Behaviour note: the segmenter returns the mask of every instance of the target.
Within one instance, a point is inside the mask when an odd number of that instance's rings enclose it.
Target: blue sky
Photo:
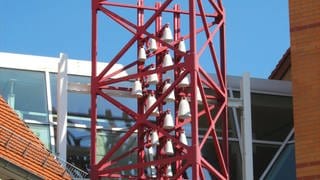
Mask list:
[[[3,0],[0,3],[0,52],[7,52],[38,55],[58,57],[60,51],[68,54],[70,58],[77,59],[90,59],[91,33],[91,4],[90,0],[57,0],[53,1],[43,0],[13,1]],[[267,78],[289,46],[290,42],[289,35],[289,26],[288,1],[270,0],[266,1],[248,0],[244,1],[236,0],[224,0],[224,4],[227,14],[227,66],[229,75],[241,75],[245,72],[250,72],[252,77]]]

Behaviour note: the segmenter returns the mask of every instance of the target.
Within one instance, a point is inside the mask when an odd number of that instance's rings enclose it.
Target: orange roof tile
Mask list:
[[[27,126],[9,106],[4,100],[0,95],[0,158],[4,159],[25,170],[44,179],[72,179],[63,167],[62,167],[52,154],[46,149],[44,145],[39,139]]]

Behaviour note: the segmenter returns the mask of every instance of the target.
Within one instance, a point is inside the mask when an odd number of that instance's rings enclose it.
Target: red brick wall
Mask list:
[[[291,61],[293,89],[294,118],[295,136],[296,165],[297,179],[320,179],[320,0],[289,0],[290,18],[291,46]]]

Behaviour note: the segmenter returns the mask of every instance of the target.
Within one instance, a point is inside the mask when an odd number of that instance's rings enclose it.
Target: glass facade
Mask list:
[[[50,121],[49,116],[53,115],[53,123],[56,122],[57,97],[56,92],[57,73],[46,73],[42,71],[31,71],[0,68],[0,93],[17,113],[22,118],[50,150],[50,136],[55,135],[56,129],[50,132]],[[252,119],[254,178],[258,180],[280,147],[285,138],[293,127],[292,106],[292,98],[289,96],[272,95],[267,93],[252,93]],[[90,95],[78,92],[68,92],[68,117],[67,140],[67,161],[86,171],[90,169],[89,165],[90,159]],[[132,126],[133,122],[128,115],[124,114],[120,109],[109,103],[101,98],[98,98],[98,121],[99,131],[97,139],[97,159],[101,159],[110,149],[114,142],[118,141],[122,136],[124,131],[128,128]],[[241,125],[241,110],[238,108],[229,108],[229,140],[230,174],[231,179],[241,179],[242,175],[242,160],[237,127]],[[295,177],[294,154],[294,145],[291,144],[286,146],[268,173],[267,178],[276,179],[280,178],[291,179]],[[212,156],[214,149],[213,141],[208,141],[202,150],[203,155],[211,163],[216,164],[217,158]],[[121,155],[121,149],[127,150],[136,145],[136,138],[134,133],[129,140],[125,142],[114,158]],[[75,83],[90,83],[90,78],[85,76],[69,75],[67,81]],[[115,97],[117,100],[126,104],[133,109],[136,107],[136,100],[127,98]],[[121,160],[118,164],[136,163],[136,154],[134,153],[126,158]],[[204,134],[207,124],[205,121],[200,121],[199,127]],[[52,113],[48,109],[48,98],[51,98],[52,106]],[[187,137],[191,135],[190,128],[185,127]],[[216,129],[219,136],[221,131],[221,127],[218,123]],[[135,175],[134,171],[122,172],[127,175]],[[233,97],[239,97],[239,92],[234,90]],[[48,87],[51,92],[51,97],[47,93]],[[184,176],[187,177],[191,175],[187,172]],[[292,172],[289,176],[287,172]],[[211,179],[207,173],[208,179]]]
[[[41,122],[48,123],[48,118],[47,97],[45,83],[45,73],[43,72],[28,71],[20,70],[16,70],[0,68],[0,92],[2,96],[6,99],[11,107],[18,112],[19,115],[24,119],[36,120]]]
[[[26,121],[34,123],[28,124],[32,131],[42,140],[46,147],[50,149],[49,119],[48,105],[46,89],[45,73],[36,71],[17,70],[13,69],[0,68],[0,94],[16,112],[20,117]]]

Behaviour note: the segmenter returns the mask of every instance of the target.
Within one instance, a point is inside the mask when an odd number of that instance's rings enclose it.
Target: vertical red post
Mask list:
[[[96,161],[96,138],[97,130],[96,132],[97,114],[97,93],[96,95],[97,83],[96,79],[97,73],[96,71],[97,67],[97,37],[97,10],[98,12],[97,5],[97,1],[92,1],[92,36],[91,57],[92,62],[91,69],[91,112],[90,110],[91,116],[91,141],[90,162],[91,170],[90,175],[92,180],[98,177],[97,171],[95,167]]]

